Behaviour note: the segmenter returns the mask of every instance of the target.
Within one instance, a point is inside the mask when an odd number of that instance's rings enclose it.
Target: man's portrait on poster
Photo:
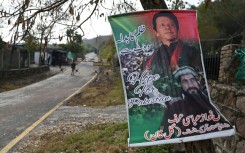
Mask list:
[[[158,103],[166,106],[165,102],[180,98],[182,93],[179,85],[173,75],[173,71],[177,68],[184,65],[193,66],[197,71],[202,71],[199,47],[197,42],[195,42],[197,46],[189,45],[178,37],[180,28],[178,19],[173,13],[166,11],[161,11],[153,15],[152,20],[152,26],[150,27],[143,24],[139,25],[136,29],[132,31],[127,35],[120,33],[119,38],[116,42],[118,44],[128,44],[131,42],[135,42],[135,48],[130,48],[126,47],[121,49],[119,56],[122,70],[122,74],[127,91],[129,108],[136,104],[141,105],[146,105],[150,102],[154,103]],[[138,39],[147,31],[155,31],[150,34],[154,35],[159,42],[155,42],[150,44],[139,44]],[[162,98],[156,100],[156,97],[166,97]]]
[[[216,109],[210,102],[207,93],[201,88],[200,84],[197,80],[197,74],[195,70],[191,67],[187,66],[184,66],[177,69],[173,72],[174,77],[176,78],[181,85],[182,93],[182,99],[178,101],[172,101],[167,104],[167,108],[165,109],[163,119],[160,128],[160,130],[171,133],[169,129],[174,123],[174,128],[178,129],[178,137],[188,135],[192,135],[222,130],[224,128],[232,128],[228,122],[219,114]]]
[[[223,116],[212,102],[210,96],[207,80],[202,59],[202,53],[198,31],[197,20],[197,12],[193,10],[147,10],[138,12],[121,14],[113,16],[109,18],[113,32],[114,39],[115,41],[123,86],[129,126],[129,146],[158,145],[158,144],[177,143],[231,135],[235,132],[234,129],[227,119]]]
[[[179,36],[180,30],[185,30],[180,25],[192,23],[185,23],[183,19],[179,21],[176,15],[170,11],[155,11],[152,18],[151,26],[142,24],[138,25],[134,30],[125,35],[121,33],[116,41],[117,45],[126,46],[121,48],[119,52],[119,58],[123,80],[125,85],[129,114],[133,115],[135,111],[133,108],[144,106],[149,113],[160,110],[163,115],[159,127],[158,131],[154,134],[145,131],[144,136],[145,140],[153,141],[160,139],[166,139],[196,135],[203,133],[207,133],[215,131],[219,131],[225,128],[228,129],[232,128],[228,121],[223,118],[210,101],[207,93],[206,86],[202,64],[200,46],[197,38],[193,39],[188,39],[188,35],[184,37]],[[150,31],[151,35],[157,41],[149,43],[143,43],[139,40],[143,35]],[[129,44],[134,43],[134,45]]]

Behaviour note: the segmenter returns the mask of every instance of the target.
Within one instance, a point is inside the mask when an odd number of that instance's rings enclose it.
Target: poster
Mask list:
[[[171,143],[177,143],[207,139],[234,135],[235,129],[212,103],[207,85],[201,48],[198,31],[197,22],[196,11],[184,10],[152,10],[115,15],[108,18],[112,29],[118,55],[120,65],[120,69],[124,90],[128,121],[129,137],[128,141],[130,147],[155,145]]]

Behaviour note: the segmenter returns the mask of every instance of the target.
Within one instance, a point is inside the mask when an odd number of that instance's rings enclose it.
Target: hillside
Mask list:
[[[104,43],[108,41],[108,40],[113,38],[112,35],[107,35],[109,36],[101,36],[91,39],[83,39],[83,43],[85,44],[89,44],[97,48],[98,50],[100,48],[102,44],[106,44]]]

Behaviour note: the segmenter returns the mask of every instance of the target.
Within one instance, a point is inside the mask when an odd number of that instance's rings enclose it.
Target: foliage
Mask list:
[[[67,46],[68,44],[69,51],[70,51],[74,53],[82,53],[83,55],[83,46],[81,44],[77,43],[68,43]]]
[[[78,43],[69,43],[65,44],[59,44],[59,45],[63,50],[70,51],[70,52],[80,54],[84,56],[84,46]]]
[[[237,81],[239,85],[242,85],[242,80],[245,80],[245,46],[244,48],[235,50],[235,55],[238,59],[239,57],[240,63],[238,69],[235,76]]]
[[[63,46],[69,51],[73,53],[75,53],[80,57],[84,58],[85,56],[84,52],[84,48],[82,44],[82,36],[80,34],[76,34],[78,33],[73,30],[75,29],[67,29],[66,34],[67,32],[67,45],[64,46],[63,44]]]
[[[173,10],[180,9],[178,10],[189,9],[195,9],[195,6],[192,5],[185,0],[171,0],[153,1],[140,0],[140,1],[142,5],[145,10],[152,9],[168,9]],[[199,5],[199,2],[198,3]]]
[[[70,43],[77,43],[81,44],[82,42],[82,36],[79,34],[73,29],[67,29],[66,33],[67,37],[67,42]]]
[[[208,8],[205,7],[205,3],[203,3],[197,8],[198,10],[198,15],[199,31],[201,40],[203,45],[201,46],[206,50],[213,50],[220,49],[219,47],[224,45],[228,43],[240,44],[240,42],[242,38],[242,33],[244,30],[245,23],[245,19],[241,17],[245,16],[245,9],[244,11],[245,0],[239,0],[241,1],[233,0],[223,0],[221,1],[217,1],[210,3],[210,4]]]
[[[34,36],[30,35],[29,35],[25,37],[24,40],[25,41],[24,48],[28,50],[28,51],[33,53],[33,52],[37,50],[39,46],[38,47],[38,43]]]
[[[68,44],[59,44],[59,45],[63,50],[68,51],[69,51],[69,47]]]
[[[87,53],[94,52],[96,48],[89,44],[84,44],[84,52]]]
[[[116,49],[115,44],[112,38],[110,40],[104,43],[105,44],[101,46],[99,56],[100,58],[107,59],[111,60],[116,52]]]
[[[183,0],[174,0],[176,1],[172,0],[166,0],[164,1],[169,2],[168,7],[170,9],[177,9],[181,10],[193,7],[194,6],[192,6],[187,2]]]

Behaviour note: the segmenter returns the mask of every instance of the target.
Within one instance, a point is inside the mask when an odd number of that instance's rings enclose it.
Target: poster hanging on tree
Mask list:
[[[113,33],[118,55],[124,91],[128,119],[129,137],[129,146],[133,147],[154,145],[172,143],[177,143],[200,140],[234,135],[235,131],[234,128],[212,103],[207,85],[199,37],[196,18],[196,11],[184,10],[151,10],[110,16],[109,19]]]

